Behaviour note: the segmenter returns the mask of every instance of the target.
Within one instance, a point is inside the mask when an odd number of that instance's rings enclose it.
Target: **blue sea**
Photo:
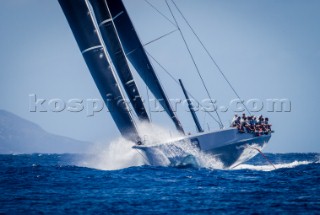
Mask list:
[[[0,214],[7,214],[320,214],[320,155],[313,153],[299,154],[295,153],[283,154],[270,154],[265,154],[275,166],[275,168],[261,156],[257,156],[248,162],[230,170],[218,169],[191,165],[159,167],[143,165],[143,166],[126,167],[114,170],[108,170],[99,166],[91,167],[85,165],[87,156],[76,154],[38,154],[0,155]]]

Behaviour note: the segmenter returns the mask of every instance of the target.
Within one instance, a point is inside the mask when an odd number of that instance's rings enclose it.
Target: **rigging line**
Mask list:
[[[205,126],[206,122],[206,117],[207,113],[205,112],[203,119],[203,123]]]
[[[146,84],[147,97],[148,101],[147,100],[148,105],[150,120],[151,123],[152,121],[151,110],[150,101],[149,94],[149,90]]]
[[[193,63],[200,78],[205,89],[210,100],[211,101],[213,101],[210,95],[208,88],[207,88],[203,78],[197,65],[189,47],[183,34],[175,17],[171,9],[171,8],[168,3],[167,0],[165,0],[166,3],[175,22],[177,26],[181,36],[183,40],[191,58]],[[219,124],[219,125],[221,129],[223,128],[223,124],[219,114],[217,110],[215,110],[216,114],[218,117],[220,123]]]
[[[177,27],[170,19],[159,10],[152,4],[147,0],[144,0],[147,4],[155,10],[163,17],[173,25],[176,27]]]
[[[255,147],[249,147],[256,150],[265,158],[265,160],[271,164],[276,171],[277,169],[275,166],[267,157],[261,150]]]
[[[175,81],[175,83],[179,85],[179,82],[178,81],[166,68],[158,61],[147,51],[145,52],[160,66],[173,81]],[[190,97],[196,101],[201,107],[203,107],[200,103],[191,93],[186,90]],[[208,113],[211,118],[218,124],[219,124],[219,122],[209,111],[205,111],[205,113]]]
[[[214,64],[225,80],[228,84],[229,86],[238,98],[245,108],[247,112],[251,115],[251,113],[246,106],[239,95],[234,88],[230,82],[225,75],[220,67],[214,59],[208,50],[205,46],[204,44],[195,31],[190,24],[181,11],[178,7],[174,0],[171,0],[182,17],[193,33],[205,51],[210,58],[211,60]]]
[[[150,53],[146,51],[147,54],[162,68],[167,74],[172,79],[179,85],[179,83],[175,77],[173,77],[173,75],[165,68],[164,67],[161,63],[154,58]],[[211,118],[218,124],[219,124],[219,122],[209,111],[205,111],[205,113],[208,113]],[[191,98],[195,100],[201,107],[203,107],[200,103],[191,93],[186,90],[188,94],[189,94]]]
[[[148,42],[143,45],[144,46],[146,46],[163,38],[179,30],[177,29],[174,30],[169,32],[159,37]]]

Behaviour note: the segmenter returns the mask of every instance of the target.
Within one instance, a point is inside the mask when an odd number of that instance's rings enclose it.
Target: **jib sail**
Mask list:
[[[75,1],[71,0],[58,0],[61,7],[65,15],[73,33],[82,54],[93,78],[105,103],[109,109],[111,115],[122,135],[126,138],[135,142],[139,141],[139,136],[132,117],[127,105],[124,101],[124,99],[109,61],[100,39],[91,14],[90,14],[88,6],[85,0],[79,0]]]
[[[104,0],[100,3],[107,3],[107,7],[108,7],[112,17],[115,26],[124,51],[127,57],[143,80],[160,103],[164,109],[173,121],[176,127],[180,132],[184,133],[183,128],[180,122],[172,108],[169,102],[153,68],[141,43],[136,32],[127,12],[121,0]]]
[[[89,0],[90,3],[93,9],[94,14],[100,30],[101,35],[107,50],[115,68],[124,88],[133,107],[136,113],[140,120],[144,120],[149,121],[148,115],[145,108],[132,74],[128,64],[127,60],[120,42],[108,8],[105,1],[97,0]]]

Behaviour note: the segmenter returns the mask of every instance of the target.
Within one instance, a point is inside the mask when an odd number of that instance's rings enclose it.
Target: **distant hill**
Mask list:
[[[0,110],[0,154],[17,153],[84,153],[86,149],[90,143],[73,139],[67,137],[51,134],[42,129],[41,127],[34,123],[4,110]]]

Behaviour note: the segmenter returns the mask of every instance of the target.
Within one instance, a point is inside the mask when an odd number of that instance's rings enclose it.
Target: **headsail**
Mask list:
[[[108,6],[110,12],[114,23],[125,53],[127,57],[135,68],[138,73],[154,95],[160,103],[164,109],[173,121],[176,127],[180,132],[184,133],[183,128],[179,120],[173,110],[169,102],[152,66],[139,39],[137,34],[126,10],[121,0],[106,0],[100,2],[106,2]]]
[[[96,28],[95,27],[93,20],[86,2],[83,0],[71,1],[73,0],[58,0],[61,7],[65,15],[84,58],[94,80],[98,88],[101,95],[110,111],[112,117],[121,133],[124,137],[133,141],[137,142],[139,138],[138,133],[131,115],[122,95],[116,79],[111,67],[104,49],[102,45]]]
[[[120,42],[108,8],[105,1],[99,0],[89,0],[94,12],[95,18],[99,26],[100,32],[105,45],[110,57],[127,94],[134,109],[140,119],[149,121],[148,115],[141,98],[138,89],[134,80]]]

